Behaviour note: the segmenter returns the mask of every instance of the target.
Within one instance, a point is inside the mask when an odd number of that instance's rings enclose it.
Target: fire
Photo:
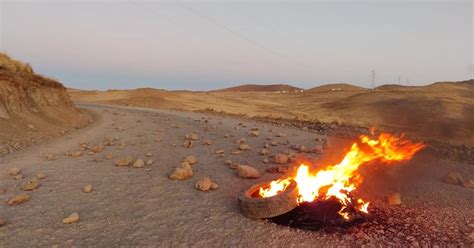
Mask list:
[[[296,180],[299,197],[297,198],[298,203],[326,200],[330,198],[336,198],[342,205],[339,214],[346,219],[350,218],[348,210],[350,206],[363,213],[368,213],[369,202],[366,202],[362,199],[354,200],[350,194],[362,182],[362,178],[358,171],[359,167],[363,164],[373,161],[379,161],[387,163],[410,160],[416,152],[417,152],[426,146],[421,143],[414,143],[409,140],[404,139],[403,135],[397,136],[386,133],[381,133],[376,139],[372,139],[368,136],[364,135],[360,136],[358,141],[354,142],[340,163],[328,166],[322,170],[311,172],[308,165],[302,164],[299,166],[295,175],[285,179],[280,179],[272,182],[264,188],[260,188],[259,195],[264,198],[274,196],[286,189],[290,183],[290,179]]]

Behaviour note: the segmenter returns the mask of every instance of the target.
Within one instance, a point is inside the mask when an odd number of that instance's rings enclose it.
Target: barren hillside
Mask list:
[[[29,65],[10,59],[6,54],[0,54],[0,152],[4,153],[41,140],[58,133],[63,132],[71,128],[85,125],[88,120],[87,115],[75,107],[62,84],[34,73],[32,69]]]
[[[267,85],[249,84],[243,84],[245,85],[240,85],[238,86],[221,89],[212,91],[213,92],[294,92],[302,90],[301,88],[300,88],[285,84],[271,84]]]
[[[345,83],[338,83],[334,84],[329,84],[318,86],[307,90],[310,91],[314,92],[319,91],[359,91],[368,90],[365,88],[361,87]]]
[[[462,82],[444,82],[421,87],[381,87],[373,91],[366,90],[306,91],[302,93],[277,94],[268,92],[174,92],[150,89],[111,91],[79,91],[70,92],[73,100],[79,102],[90,102],[169,109],[177,109],[191,111],[204,110],[251,116],[276,117],[314,121],[333,122],[369,127],[383,128],[403,132],[425,139],[430,139],[457,144],[474,145],[474,120],[474,93],[473,80]]]

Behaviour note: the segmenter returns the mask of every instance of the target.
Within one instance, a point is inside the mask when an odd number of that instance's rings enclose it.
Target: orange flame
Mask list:
[[[264,198],[274,196],[286,189],[290,183],[290,179],[296,180],[299,197],[297,198],[298,203],[307,202],[311,202],[319,200],[326,200],[332,197],[337,198],[342,205],[339,214],[346,219],[350,219],[349,212],[346,211],[349,204],[353,205],[357,210],[364,213],[368,213],[369,202],[359,199],[355,202],[352,202],[352,198],[348,195],[351,191],[355,190],[362,180],[358,170],[361,165],[368,162],[379,160],[385,163],[410,160],[416,152],[417,152],[426,146],[421,143],[414,143],[409,140],[403,138],[403,135],[398,137],[387,133],[381,133],[377,139],[372,139],[368,136],[364,135],[360,136],[358,141],[353,143],[350,149],[345,155],[341,162],[337,164],[328,166],[324,169],[316,172],[310,172],[309,166],[302,164],[299,166],[295,175],[289,178],[273,181],[267,186],[260,188],[259,195]]]

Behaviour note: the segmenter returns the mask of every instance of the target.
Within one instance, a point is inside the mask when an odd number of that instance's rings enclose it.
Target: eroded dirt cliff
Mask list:
[[[6,55],[0,53],[0,153],[7,153],[52,137],[52,136],[64,133],[71,129],[85,126],[90,120],[89,115],[74,106],[68,95],[64,86],[60,83],[56,81],[34,73],[33,69],[27,64],[12,59]]]

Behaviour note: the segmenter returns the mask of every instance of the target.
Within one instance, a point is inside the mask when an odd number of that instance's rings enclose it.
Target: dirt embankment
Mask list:
[[[37,142],[65,132],[70,129],[80,127],[85,125],[90,121],[90,117],[85,113],[74,106],[68,95],[64,86],[55,80],[49,79],[34,73],[32,68],[28,65],[11,59],[6,55],[0,53],[0,154],[8,153]]]

